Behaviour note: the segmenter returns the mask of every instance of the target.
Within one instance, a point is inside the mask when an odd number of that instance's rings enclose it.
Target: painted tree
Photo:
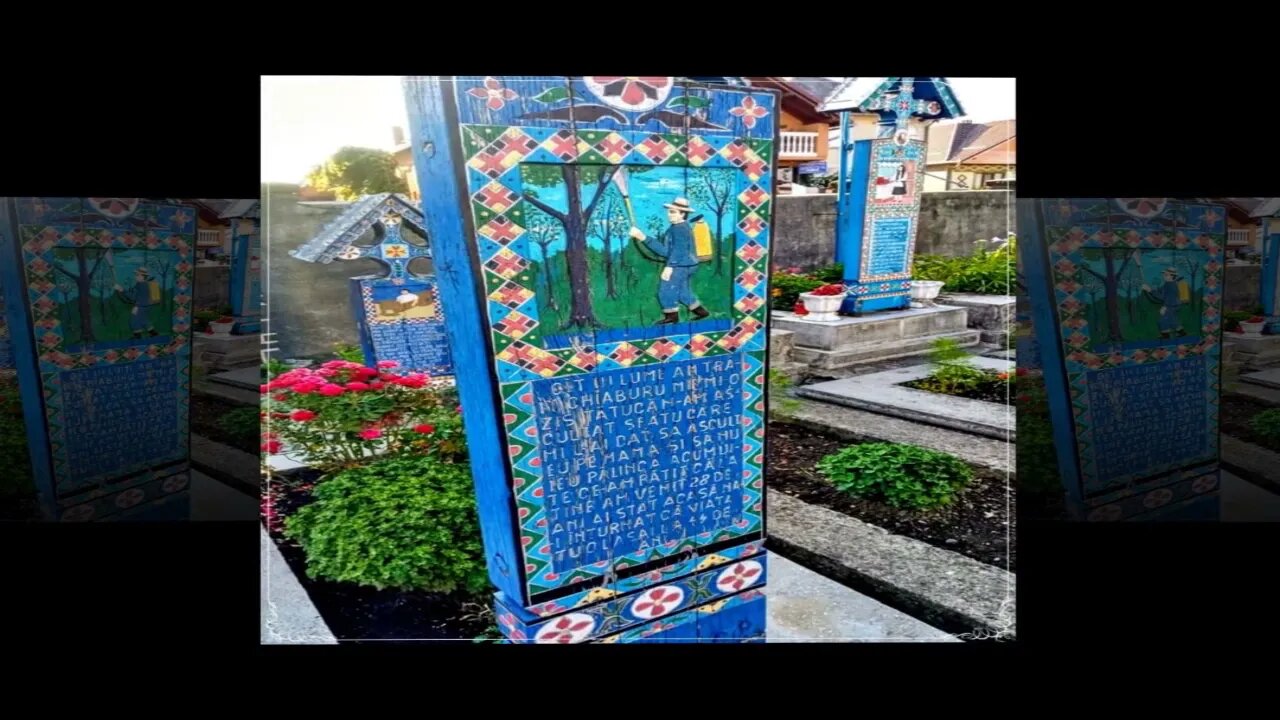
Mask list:
[[[732,191],[736,172],[729,169],[701,169],[693,173],[687,189],[690,201],[697,207],[705,208],[716,217],[715,232],[713,237],[716,275],[722,275],[724,271],[723,257],[721,251],[724,218],[731,208]]]
[[[1088,265],[1081,265],[1082,271],[1094,277],[1102,283],[1105,297],[1106,313],[1108,324],[1108,341],[1124,341],[1120,326],[1120,279],[1134,256],[1136,250],[1128,249],[1117,251],[1111,249],[1087,248],[1080,251],[1086,260],[1103,263],[1105,273],[1100,273]]]
[[[615,281],[613,240],[615,237],[625,241],[630,222],[623,200],[618,192],[612,188],[606,190],[606,196],[592,224],[592,234],[603,242],[602,262],[606,280],[606,296],[611,299],[618,298]]]
[[[586,329],[600,326],[592,307],[587,246],[587,234],[593,215],[619,166],[596,166],[565,164],[557,166],[530,164],[522,167],[522,178],[525,184],[540,187],[563,186],[566,196],[566,210],[562,211],[552,207],[529,193],[524,193],[523,198],[561,225],[565,238],[565,257],[571,293],[569,318],[562,329],[573,327]],[[590,200],[583,202],[584,190],[591,195]]]
[[[1120,278],[1120,286],[1123,291],[1129,319],[1131,325],[1136,323],[1136,309],[1141,293],[1141,288],[1144,283],[1143,275],[1141,269],[1135,264],[1127,267]]]
[[[109,323],[109,310],[112,306],[111,301],[114,295],[114,286],[116,282],[113,272],[105,271],[93,275],[93,287],[96,293],[100,312],[99,316],[104,324]]]
[[[1087,295],[1089,315],[1087,319],[1091,329],[1091,333],[1096,331],[1100,324],[1100,319],[1097,312],[1097,302],[1099,298],[1105,295],[1105,285],[1097,278],[1080,272],[1080,281],[1084,288]]]
[[[558,312],[559,308],[553,290],[553,281],[551,257],[549,251],[550,245],[560,238],[560,231],[555,222],[551,217],[540,211],[534,210],[528,214],[529,225],[528,231],[533,242],[539,246],[541,253],[543,274],[548,307]]]
[[[99,269],[106,254],[95,248],[76,247],[72,248],[58,247],[53,250],[55,260],[60,261],[53,264],[54,268],[72,283],[77,296],[76,300],[80,318],[81,342],[87,343],[96,340],[92,315],[91,293],[94,275]],[[75,274],[64,267],[64,262],[73,262],[76,268]],[[96,257],[90,266],[91,255]],[[64,291],[64,296],[69,294]]]

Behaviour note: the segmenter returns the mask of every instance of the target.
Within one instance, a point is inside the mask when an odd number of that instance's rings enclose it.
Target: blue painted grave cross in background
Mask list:
[[[432,239],[455,365],[498,624],[511,643],[762,641],[765,629],[764,464],[768,276],[779,98],[775,91],[691,83],[668,77],[463,77],[407,78],[406,91],[419,186],[434,189],[423,201],[423,221]],[[683,215],[708,182],[724,190],[728,222],[719,224],[707,202]]]
[[[230,295],[232,314],[236,320],[232,332],[236,334],[253,334],[261,331],[262,301],[262,262],[261,239],[259,229],[260,203],[255,200],[236,200],[221,214],[220,219],[229,219],[231,226],[231,272]]]
[[[356,277],[350,280],[351,303],[366,363],[371,365],[382,360],[396,361],[404,369],[440,376],[453,375],[451,355],[443,327],[444,317],[434,279],[430,273],[416,273],[409,268],[419,258],[430,259],[433,253],[427,243],[420,210],[405,195],[382,193],[362,198],[340,216],[325,226],[316,237],[290,252],[290,256],[311,262],[329,263],[335,260],[374,259],[385,269],[385,274]],[[369,246],[358,243],[371,229],[376,241]],[[422,242],[411,241],[404,231],[405,226],[422,237]]]
[[[1271,334],[1280,334],[1280,198],[1270,198],[1255,210],[1253,214],[1259,218],[1259,233],[1263,254],[1262,274],[1260,284],[1260,303],[1267,318],[1267,331]]]
[[[1038,356],[1022,358],[1026,345],[1019,344],[1020,369],[1030,361],[1041,365],[1061,479],[1071,515],[1082,520],[1218,520],[1219,409],[1226,212],[1219,206],[1162,198],[1018,200],[1019,250]]]
[[[44,516],[54,520],[181,520],[189,517],[189,430],[190,332],[196,222],[194,207],[132,198],[5,198],[0,204],[0,286],[5,294],[3,308],[18,377],[32,470]]]
[[[907,307],[910,301],[911,271],[925,169],[925,127],[935,121],[960,117],[964,114],[945,77],[863,77],[850,80],[833,91],[821,110],[841,113],[841,154],[837,200],[836,260],[844,265],[844,280],[847,296],[841,312],[856,314]]]

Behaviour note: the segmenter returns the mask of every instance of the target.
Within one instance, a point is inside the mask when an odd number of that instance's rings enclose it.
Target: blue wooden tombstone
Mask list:
[[[905,308],[910,304],[911,270],[925,171],[925,127],[933,121],[959,117],[964,114],[945,77],[874,77],[851,79],[834,91],[820,109],[841,114],[841,153],[837,194],[836,261],[843,264],[847,296],[841,310],[850,314]]]
[[[334,260],[353,260],[365,257],[375,259],[385,270],[385,274],[356,277],[350,280],[351,302],[366,363],[371,365],[384,360],[396,361],[401,368],[437,376],[453,375],[450,349],[444,330],[444,317],[433,277],[428,273],[415,273],[408,268],[416,258],[431,259],[432,252],[426,242],[421,211],[406,196],[383,193],[365,197],[323,228],[316,237],[290,253],[293,257],[312,262],[330,263]],[[405,226],[422,236],[422,242],[411,241],[403,231]],[[375,243],[363,246],[357,242],[372,229]]]
[[[190,326],[196,225],[194,208],[130,198],[6,198],[0,208],[0,279],[19,381],[33,473],[46,517],[59,520],[186,519],[189,514],[189,432]]]
[[[1220,353],[1226,217],[1224,207],[1162,198],[1018,200],[1019,240],[1056,447],[1069,510],[1079,520],[1214,519],[1218,518]]]
[[[0,371],[12,371],[14,367],[13,360],[11,340],[5,312],[5,302],[3,288],[3,278],[0,278]]]
[[[221,215],[221,219],[229,219],[231,227],[231,277],[230,294],[232,313],[236,320],[232,332],[236,334],[253,334],[261,331],[262,301],[262,253],[259,229],[260,202],[256,201],[236,201]]]
[[[434,189],[423,201],[455,362],[499,624],[509,641],[535,643],[761,641],[765,631],[764,466],[768,272],[778,101],[774,92],[680,82],[668,77],[466,77],[409,78],[405,84],[419,185]]]
[[[1267,318],[1267,331],[1271,334],[1280,334],[1280,198],[1270,198],[1255,210],[1255,215],[1259,216],[1259,236],[1262,245],[1263,257],[1262,273],[1260,285],[1260,299],[1264,314]]]

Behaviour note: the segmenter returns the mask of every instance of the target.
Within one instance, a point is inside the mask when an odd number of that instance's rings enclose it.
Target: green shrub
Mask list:
[[[840,490],[862,498],[883,501],[894,507],[928,509],[950,504],[956,492],[965,486],[973,477],[971,468],[961,460],[949,454],[912,445],[876,442],[851,446],[823,458],[816,467]]]
[[[260,410],[255,407],[239,407],[228,411],[219,417],[216,422],[219,428],[231,436],[250,442],[259,436],[261,427]]]
[[[844,278],[843,263],[834,263],[819,268],[811,273],[812,276],[826,283],[831,283],[842,282]]]
[[[957,258],[933,255],[917,255],[913,261],[912,278],[918,280],[943,281],[944,291],[989,294],[1012,294],[1016,275],[1016,240],[1011,236],[1003,247],[993,250],[988,250],[984,241],[978,241],[974,253],[969,256]]]
[[[316,486],[313,501],[286,521],[286,534],[300,543],[306,553],[308,576],[384,589],[479,593],[489,587],[469,465],[443,462],[435,456],[400,456],[345,470]]]
[[[32,495],[36,491],[30,471],[30,455],[18,386],[0,379],[0,465],[4,470],[0,475],[0,497],[6,498]]]
[[[335,346],[335,356],[342,360],[349,362],[353,362],[365,365],[365,359],[363,349],[358,345],[346,343],[340,343]]]
[[[1280,443],[1280,408],[1277,408],[1264,411],[1254,416],[1250,421],[1251,428],[1256,432],[1273,442]]]
[[[970,354],[952,338],[941,338],[933,342],[929,357],[934,367],[930,375],[919,383],[925,389],[935,392],[947,394],[954,394],[971,390],[987,379],[987,373],[973,366]]]
[[[774,274],[771,280],[771,308],[781,310],[791,310],[799,299],[801,293],[811,291],[825,284],[822,280],[808,275],[793,274],[785,272],[779,272]]]

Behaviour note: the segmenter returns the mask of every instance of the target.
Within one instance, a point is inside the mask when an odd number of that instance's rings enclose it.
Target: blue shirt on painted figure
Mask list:
[[[1182,304],[1179,285],[1176,279],[1171,279],[1168,273],[1166,273],[1165,280],[1156,293],[1145,287],[1144,292],[1148,300],[1161,306],[1160,315],[1157,322],[1158,327],[1163,337],[1173,332],[1181,333],[1183,329],[1179,315],[1179,311]]]
[[[644,242],[647,247],[655,253],[666,258],[666,264],[673,267],[682,267],[697,266],[699,262],[695,253],[694,242],[691,228],[687,222],[679,222],[671,225],[661,238],[646,238]]]

